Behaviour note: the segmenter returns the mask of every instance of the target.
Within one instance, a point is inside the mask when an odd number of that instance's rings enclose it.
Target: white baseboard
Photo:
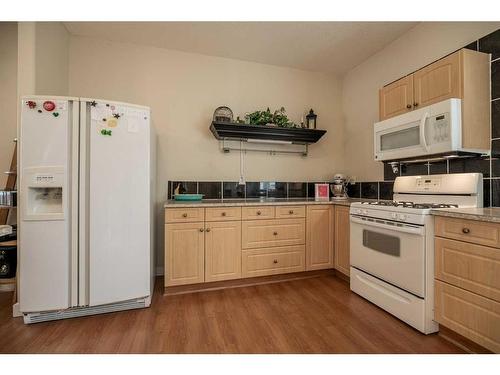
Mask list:
[[[156,269],[156,276],[160,276],[164,275],[164,267],[162,266],[157,266]]]
[[[21,314],[20,309],[19,302],[18,302],[13,305],[12,310],[13,317],[22,317],[22,312]]]

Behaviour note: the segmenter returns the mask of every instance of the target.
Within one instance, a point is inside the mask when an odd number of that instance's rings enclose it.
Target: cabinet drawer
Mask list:
[[[500,247],[500,224],[482,222],[471,220],[441,217],[435,217],[435,235],[438,236],[453,239],[489,246]]]
[[[275,219],[275,206],[257,206],[255,207],[242,207],[242,219],[245,220],[269,219]]]
[[[205,213],[205,220],[210,222],[215,221],[232,221],[241,220],[241,207],[216,207],[214,208],[206,208]]]
[[[296,217],[299,218],[303,218],[305,217],[305,213],[306,211],[305,206],[277,206],[276,209],[276,218],[292,218]]]
[[[435,238],[435,277],[438,279],[500,302],[500,250],[488,247],[478,245],[474,245],[449,239]]]
[[[191,222],[200,222],[204,221],[204,208],[165,208],[165,222],[168,223]]]
[[[266,220],[246,221],[242,222],[242,247],[245,249],[294,245],[300,245],[305,244],[305,219],[282,219],[280,220]]]
[[[441,324],[492,351],[500,353],[500,303],[478,295],[436,280],[435,285],[435,320]]]
[[[252,277],[286,273],[305,271],[305,245],[300,246],[292,246],[269,248],[254,250],[247,250],[243,251],[242,260],[242,277]]]

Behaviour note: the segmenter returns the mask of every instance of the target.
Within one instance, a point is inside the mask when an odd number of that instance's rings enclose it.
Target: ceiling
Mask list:
[[[416,22],[64,22],[65,26],[72,35],[96,37],[112,41],[131,43],[202,54],[295,68],[304,70],[343,74],[350,70],[416,25]]]

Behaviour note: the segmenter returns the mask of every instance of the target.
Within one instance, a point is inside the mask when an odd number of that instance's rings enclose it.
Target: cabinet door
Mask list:
[[[180,223],[176,224],[165,224],[165,286],[170,286],[200,283],[204,282],[204,232],[203,223]]]
[[[411,75],[400,79],[386,86],[379,90],[379,114],[380,120],[382,120],[402,114],[411,111],[413,108],[413,75]]]
[[[349,207],[337,206],[335,208],[335,268],[349,277],[350,271],[350,230]]]
[[[306,270],[313,270],[333,268],[334,264],[334,217],[332,205],[310,205],[307,207],[306,228]]]
[[[456,52],[425,67],[419,70],[413,74],[414,78],[414,108],[420,108],[451,98],[461,98],[460,59],[460,52]]]
[[[235,221],[231,222],[212,222],[206,223],[205,236],[205,282],[224,280],[241,278],[241,221]]]

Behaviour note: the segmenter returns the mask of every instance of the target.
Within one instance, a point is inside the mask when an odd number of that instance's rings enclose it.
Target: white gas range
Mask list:
[[[474,173],[397,177],[394,184],[394,202],[379,201],[375,202],[352,203],[350,210],[350,259],[351,263],[350,276],[351,290],[369,300],[425,334],[438,331],[438,325],[433,319],[434,311],[434,221],[430,211],[435,208],[472,207],[482,207],[483,197],[483,189],[482,174]]]

